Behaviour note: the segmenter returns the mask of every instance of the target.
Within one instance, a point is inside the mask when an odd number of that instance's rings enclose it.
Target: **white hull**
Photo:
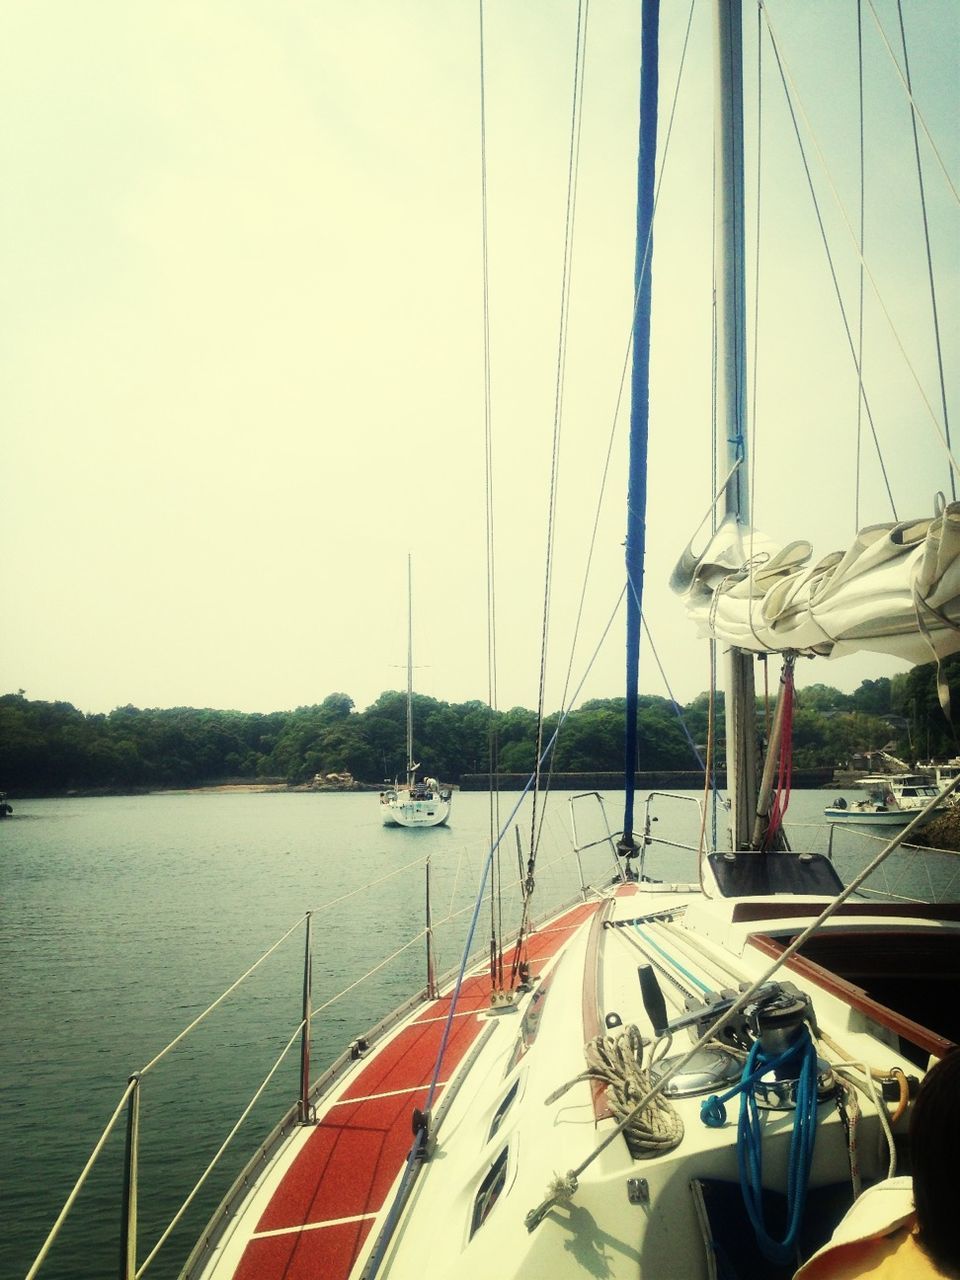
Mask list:
[[[437,793],[433,793],[428,799],[411,799],[408,791],[400,787],[396,793],[387,793],[381,797],[381,812],[384,825],[411,828],[418,828],[440,826],[447,822],[451,806],[450,800]]]
[[[476,998],[488,967],[486,960],[465,977],[466,1006],[456,1016],[456,1035],[468,1036],[474,1048],[442,1075],[427,1152],[408,1193],[396,1204],[414,1105],[424,1106],[432,1061],[426,1058],[408,1079],[404,1073],[418,1029],[445,1022],[450,996],[419,1004],[398,1020],[388,1019],[366,1058],[350,1064],[316,1101],[317,1126],[296,1127],[213,1231],[209,1247],[189,1276],[220,1280],[257,1273],[270,1276],[271,1235],[256,1226],[274,1214],[310,1164],[306,1148],[341,1123],[350,1097],[373,1109],[403,1098],[400,1150],[374,1199],[354,1165],[356,1206],[320,1182],[311,1193],[311,1230],[290,1223],[289,1236],[306,1255],[316,1250],[316,1273],[361,1280],[382,1229],[388,1231],[376,1275],[388,1280],[522,1280],[539,1276],[573,1280],[600,1273],[585,1261],[602,1255],[605,1278],[706,1280],[716,1275],[710,1242],[717,1230],[752,1231],[743,1210],[724,1205],[707,1224],[702,1209],[719,1188],[731,1187],[738,1202],[737,1099],[727,1103],[727,1123],[712,1129],[700,1120],[705,1095],[724,1093],[739,1076],[743,1062],[729,1061],[726,1076],[669,1099],[684,1129],[675,1148],[637,1159],[620,1135],[581,1173],[570,1201],[553,1205],[531,1231],[524,1220],[542,1202],[555,1175],[581,1166],[615,1127],[604,1098],[582,1075],[585,1043],[618,1020],[654,1040],[658,1035],[637,985],[637,962],[654,970],[671,1022],[702,1000],[703,1023],[676,1033],[665,1061],[674,1062],[711,1021],[710,1000],[761,978],[779,947],[820,912],[825,899],[814,895],[735,898],[705,897],[694,886],[626,884],[591,896],[576,912],[543,922],[543,955],[532,963],[531,983],[511,1007],[498,1009]],[[862,992],[804,959],[776,975],[810,997],[822,1038],[817,1043],[822,1090],[809,1192],[850,1184],[849,1148],[836,1103],[833,1062],[866,1062],[883,1075],[897,1069],[915,1077],[938,1040],[874,1000],[857,1009]],[[926,974],[913,955],[956,945],[958,926],[930,917],[897,917],[897,908],[854,903],[824,929],[841,939],[852,929],[870,938],[851,960],[891,953],[878,978],[903,963],[919,983]],[[764,1184],[776,1192],[786,1187],[793,1112],[767,1111],[763,1141]],[[873,1092],[860,1095],[859,1151],[864,1179],[884,1178],[888,1159]],[[347,1260],[324,1256],[327,1234],[347,1223],[362,1234]],[[901,1139],[910,1120],[906,1112],[893,1125]],[[734,1212],[731,1228],[717,1219]],[[340,1141],[354,1137],[349,1122]]]
[[[863,778],[859,784],[870,792],[870,798],[849,804],[842,799],[823,810],[829,822],[866,827],[894,827],[908,825],[938,793],[938,788],[922,775],[908,774],[897,774]],[[936,806],[931,815],[943,811],[945,803]]]
[[[904,827],[917,816],[917,809],[911,812],[894,810],[890,811],[877,811],[827,808],[823,811],[829,822],[866,827]]]

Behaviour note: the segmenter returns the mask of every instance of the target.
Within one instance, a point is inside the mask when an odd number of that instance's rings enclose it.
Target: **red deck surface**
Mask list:
[[[425,1005],[414,1023],[372,1056],[339,1101],[328,1108],[278,1188],[241,1260],[235,1276],[242,1280],[346,1280],[379,1211],[412,1146],[411,1112],[425,1100],[450,1006],[449,995]],[[489,1005],[489,976],[465,980],[445,1052],[441,1080],[447,1080],[484,1029],[481,1020],[466,1014]],[[528,939],[526,953],[534,975],[560,949],[574,931],[598,906],[589,902],[574,908]]]

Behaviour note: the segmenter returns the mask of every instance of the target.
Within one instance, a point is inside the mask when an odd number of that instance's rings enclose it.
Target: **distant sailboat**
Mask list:
[[[413,828],[438,826],[447,822],[451,805],[451,791],[442,787],[435,778],[426,777],[418,782],[415,774],[420,765],[413,759],[413,728],[412,705],[413,701],[412,626],[412,582],[411,559],[408,554],[408,639],[406,737],[406,779],[404,783],[395,782],[394,786],[380,793],[381,812],[384,824]]]

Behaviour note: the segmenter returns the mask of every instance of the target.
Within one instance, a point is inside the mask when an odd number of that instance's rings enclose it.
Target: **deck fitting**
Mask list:
[[[650,1198],[648,1181],[644,1178],[631,1178],[627,1180],[627,1192],[629,1203],[636,1205],[644,1205],[648,1203]]]

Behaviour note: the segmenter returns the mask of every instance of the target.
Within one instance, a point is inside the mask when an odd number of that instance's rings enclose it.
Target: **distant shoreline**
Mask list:
[[[190,786],[109,788],[79,788],[64,790],[24,790],[11,795],[11,803],[21,800],[102,798],[206,794],[342,794],[379,792],[389,785],[384,783],[373,784],[363,783],[339,786],[334,785],[316,786],[309,784],[288,784],[281,781],[265,782],[237,782]]]

